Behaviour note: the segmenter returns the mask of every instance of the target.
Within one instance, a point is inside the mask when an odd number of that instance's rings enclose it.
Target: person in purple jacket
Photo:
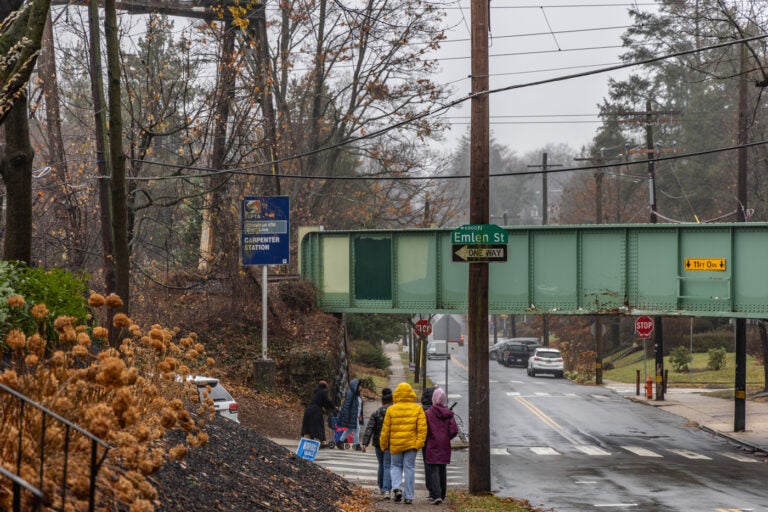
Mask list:
[[[430,503],[436,505],[441,504],[445,499],[447,487],[447,466],[451,460],[451,441],[458,433],[458,427],[454,418],[454,412],[447,407],[447,397],[444,390],[438,386],[432,394],[432,405],[426,412],[428,429],[425,456],[425,470]]]

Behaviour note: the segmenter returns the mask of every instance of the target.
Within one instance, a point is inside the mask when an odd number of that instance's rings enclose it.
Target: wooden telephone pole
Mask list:
[[[491,492],[490,464],[488,321],[488,262],[469,263],[468,294],[468,345],[469,443],[469,491],[475,495]],[[488,34],[490,26],[490,9],[488,0],[471,0],[471,122],[470,145],[470,224],[489,224],[489,119]]]

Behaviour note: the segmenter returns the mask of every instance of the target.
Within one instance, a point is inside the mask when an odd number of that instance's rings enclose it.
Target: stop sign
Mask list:
[[[414,331],[416,335],[421,336],[429,336],[432,332],[432,327],[431,323],[427,320],[422,319],[422,320],[417,321],[414,327]]]
[[[651,333],[654,329],[654,322],[652,318],[648,316],[641,316],[636,319],[635,324],[635,329],[638,335],[642,338],[649,338]]]

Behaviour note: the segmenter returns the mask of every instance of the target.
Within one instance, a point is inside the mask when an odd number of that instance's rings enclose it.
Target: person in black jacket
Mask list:
[[[362,452],[365,452],[368,445],[372,440],[378,462],[378,470],[377,481],[380,493],[386,499],[390,499],[391,484],[390,463],[390,450],[382,451],[380,447],[380,435],[386,412],[389,407],[393,402],[393,391],[389,388],[383,388],[381,395],[382,406],[372,413],[367,423],[362,442]]]
[[[334,411],[337,409],[335,405],[328,397],[327,382],[324,380],[320,380],[313,394],[310,404],[306,407],[303,418],[300,436],[320,441],[322,446],[325,446],[326,437],[325,424],[323,415],[325,411]]]
[[[429,410],[433,403],[432,398],[434,392],[436,388],[434,387],[425,387],[422,392],[421,399],[421,403],[425,413]],[[425,444],[421,451],[423,464],[425,469],[425,483],[428,491],[430,491],[430,495],[432,494],[432,490],[430,488],[430,483],[429,474],[427,473],[426,456],[427,445]]]

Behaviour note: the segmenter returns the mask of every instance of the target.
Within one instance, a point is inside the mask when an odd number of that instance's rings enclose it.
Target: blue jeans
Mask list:
[[[377,481],[380,492],[388,492],[392,490],[391,469],[391,455],[389,451],[390,450],[382,451],[378,443],[374,443],[374,447],[378,462],[378,470]]]
[[[415,490],[415,470],[417,450],[409,450],[404,452],[395,454],[391,454],[391,483],[393,489],[401,489],[405,499],[413,499]]]

